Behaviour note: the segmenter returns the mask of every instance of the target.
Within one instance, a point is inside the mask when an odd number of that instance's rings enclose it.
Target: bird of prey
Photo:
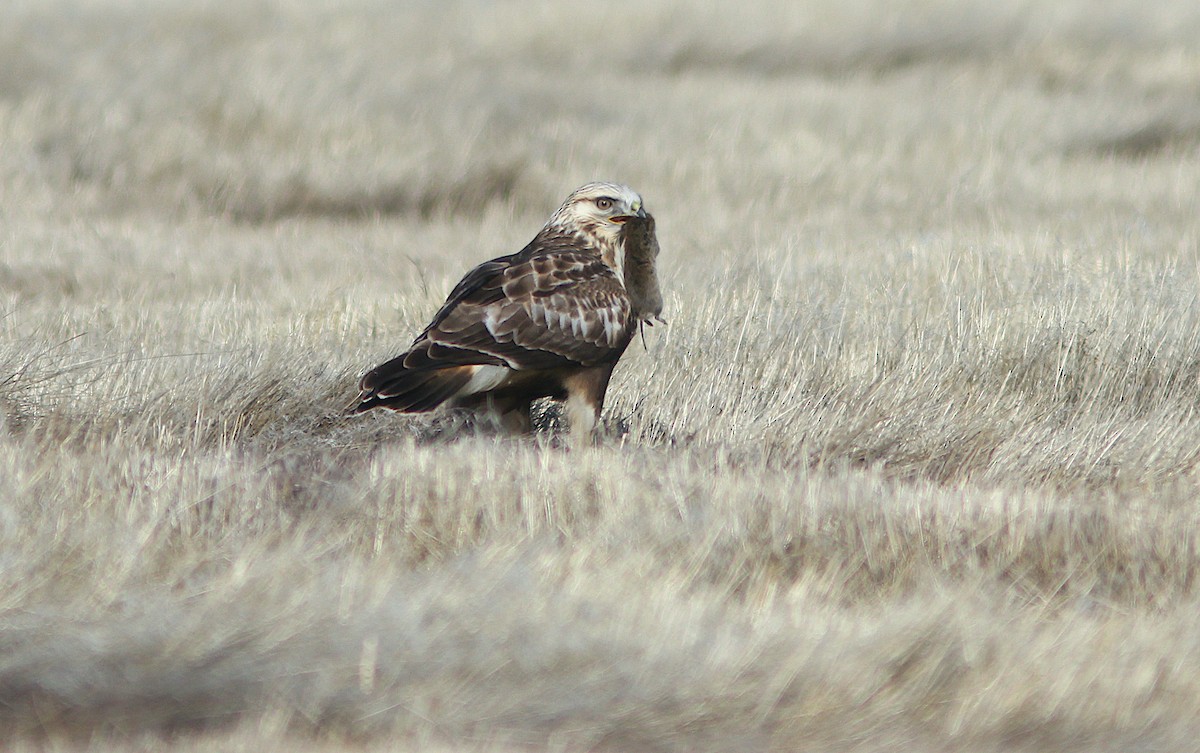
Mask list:
[[[658,248],[653,217],[646,212],[640,196],[626,185],[594,181],[573,191],[530,243],[517,253],[483,262],[465,275],[407,351],[367,372],[361,379],[356,413],[381,406],[406,413],[426,412],[443,404],[487,413],[499,426],[514,432],[529,432],[531,402],[542,397],[564,401],[573,437],[589,437],[600,415],[612,371],[641,323],[659,318],[662,309],[655,264]]]

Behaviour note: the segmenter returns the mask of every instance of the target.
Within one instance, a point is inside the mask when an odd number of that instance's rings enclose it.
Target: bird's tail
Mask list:
[[[407,413],[430,411],[458,393],[471,381],[472,371],[471,367],[456,366],[439,369],[411,369],[398,362],[403,359],[396,359],[380,366],[367,373],[360,382],[362,393],[352,411],[358,414],[379,406]]]

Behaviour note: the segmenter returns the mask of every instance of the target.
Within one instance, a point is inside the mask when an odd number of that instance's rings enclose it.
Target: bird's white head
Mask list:
[[[602,247],[611,247],[616,245],[619,233],[623,224],[634,217],[645,218],[646,214],[641,196],[628,186],[605,182],[592,182],[584,185],[572,192],[547,223],[547,227],[588,235]]]

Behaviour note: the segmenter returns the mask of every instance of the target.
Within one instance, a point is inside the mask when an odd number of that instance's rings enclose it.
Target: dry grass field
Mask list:
[[[745,3],[505,2],[9,0],[0,13],[0,745],[5,751],[342,751],[1195,751],[1200,730],[1200,5],[1184,0]],[[592,178],[629,182],[658,217],[667,318],[618,367],[596,447],[567,449],[548,410],[536,438],[497,438],[446,416],[344,415],[360,373],[404,347],[470,265],[521,248],[571,189]]]

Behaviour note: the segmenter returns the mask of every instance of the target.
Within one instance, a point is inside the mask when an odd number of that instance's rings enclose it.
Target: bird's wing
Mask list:
[[[636,325],[625,289],[613,271],[596,254],[582,251],[555,250],[539,253],[529,248],[523,253],[486,262],[473,269],[458,283],[442,307],[407,352],[369,371],[360,382],[365,395],[386,392],[390,384],[408,372],[445,369],[457,366],[494,365],[519,370],[587,366],[619,358],[632,337]]]
[[[407,368],[436,367],[441,364],[496,364],[519,370],[594,364],[619,357],[634,332],[630,300],[614,272],[595,255],[583,252],[551,252],[526,258],[486,274],[474,285],[466,287],[448,301],[410,350],[404,362]]]

